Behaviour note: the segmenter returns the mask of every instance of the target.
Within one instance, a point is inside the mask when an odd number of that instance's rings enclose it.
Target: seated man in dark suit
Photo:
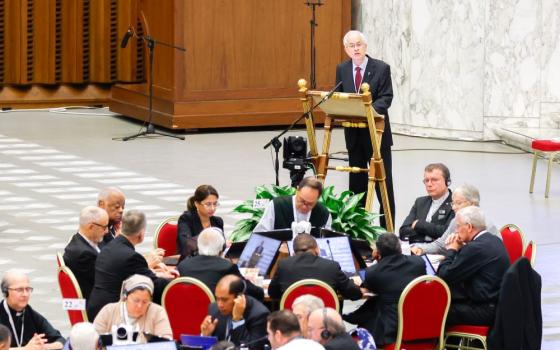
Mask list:
[[[428,195],[417,198],[409,214],[403,223],[399,231],[401,239],[407,239],[412,243],[417,243],[430,242],[437,239],[444,233],[454,216],[452,208],[452,199],[451,192],[448,188],[451,182],[449,169],[443,163],[436,163],[427,165],[424,171],[424,177],[423,181]]]
[[[121,233],[122,219],[125,206],[125,201],[126,199],[124,193],[119,189],[115,187],[109,187],[100,191],[98,197],[97,206],[105,210],[109,217],[109,222],[108,231],[103,238],[104,244],[108,243]]]
[[[447,245],[446,258],[439,264],[438,275],[450,285],[452,300],[447,318],[447,325],[467,324],[472,325],[491,326],[494,321],[497,301],[503,276],[509,267],[509,258],[506,250],[501,240],[487,231],[485,217],[481,209],[473,205],[459,210],[456,215],[456,234]]]
[[[274,198],[267,206],[260,221],[255,228],[253,232],[263,232],[281,229],[291,229],[293,222],[297,223],[304,222],[310,223],[309,228],[314,227],[330,229],[332,218],[327,208],[318,201],[322,193],[323,187],[322,183],[314,177],[306,177],[299,183],[295,196],[282,196]]]
[[[289,257],[280,261],[275,274],[270,283],[268,291],[269,295],[273,298],[280,298],[283,293],[289,286],[298,281],[311,278],[320,280],[326,283],[339,293],[346,299],[357,300],[361,298],[362,294],[359,286],[346,276],[337,262],[323,258],[319,256],[319,248],[315,239],[310,234],[298,234],[294,240],[293,245],[295,256]]]
[[[108,221],[108,216],[105,210],[94,206],[88,206],[81,210],[79,221],[79,229],[77,233],[73,235],[64,252],[63,258],[65,263],[73,273],[77,280],[84,298],[89,299],[91,291],[93,287],[95,274],[95,262],[100,251],[100,245],[103,241],[103,237],[107,233]]]
[[[225,242],[223,235],[218,229],[212,227],[203,230],[197,237],[198,255],[184,259],[177,267],[180,276],[185,277],[192,277],[201,281],[208,286],[211,291],[214,291],[219,280],[225,276],[231,274],[242,277],[237,265],[234,264],[220,256]],[[247,294],[252,296],[261,301],[265,298],[263,289],[256,286],[249,281],[245,281],[247,285]]]
[[[255,299],[250,296],[244,294],[245,284],[243,280],[239,277],[234,275],[227,275],[221,279],[216,287],[215,293],[216,301],[209,306],[208,315],[203,321],[201,325],[201,334],[204,336],[214,336],[221,340],[229,340],[237,346],[251,342],[250,349],[263,349],[266,343],[267,327],[267,318],[269,311],[265,306]],[[262,342],[257,340],[262,338]]]
[[[374,256],[378,262],[367,269],[363,287],[377,295],[369,299],[356,311],[348,315],[343,316],[344,320],[367,329],[373,335],[377,345],[381,346],[395,342],[398,322],[398,304],[401,293],[410,281],[426,273],[424,261],[418,256],[407,256],[402,254],[399,239],[395,234],[386,233],[379,236],[376,242],[376,249]]]
[[[154,297],[154,301],[159,303],[164,288],[167,284],[169,279],[175,276],[164,272],[154,273],[148,266],[145,258],[135,251],[135,246],[143,242],[145,234],[146,224],[146,218],[143,212],[132,210],[124,213],[121,234],[114,239],[103,248],[98,256],[95,266],[95,277],[94,286],[87,306],[87,310],[89,319],[93,320],[102,307],[109,303],[117,302],[119,300],[123,281],[132,275],[137,274],[145,275],[153,280],[155,286]]]
[[[309,316],[308,323],[308,332],[307,337],[323,345],[326,350],[358,350],[360,349],[355,340],[347,333],[342,319],[339,313],[335,310],[331,308],[324,308],[313,311]]]

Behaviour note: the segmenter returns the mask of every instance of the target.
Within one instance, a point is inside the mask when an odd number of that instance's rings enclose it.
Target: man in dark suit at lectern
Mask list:
[[[392,168],[391,147],[393,143],[389,119],[388,110],[391,105],[393,96],[390,66],[380,60],[374,59],[366,55],[367,43],[365,36],[360,32],[355,30],[347,32],[343,39],[343,44],[346,52],[350,59],[338,65],[336,72],[336,83],[343,83],[336,89],[340,92],[358,93],[361,83],[369,83],[374,108],[377,113],[385,116],[385,126],[380,147],[380,151],[384,164],[389,203],[393,218],[395,223],[395,208],[392,175]],[[349,157],[349,165],[353,167],[366,168],[373,154],[369,132],[368,128],[345,128],[345,139]],[[355,193],[367,192],[368,173],[349,173],[349,189]],[[376,184],[376,192],[380,207],[380,213],[383,213],[380,189]],[[384,216],[381,216],[381,226],[386,227]],[[365,204],[365,195],[362,203]]]

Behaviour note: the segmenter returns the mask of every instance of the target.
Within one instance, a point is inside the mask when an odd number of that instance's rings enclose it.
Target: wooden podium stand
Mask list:
[[[325,180],[328,170],[332,170],[359,173],[368,173],[368,186],[365,210],[370,211],[373,204],[373,196],[375,192],[375,182],[379,183],[383,208],[385,215],[387,232],[395,232],[388,197],[386,183],[386,176],[380,151],[381,139],[384,128],[384,117],[376,113],[372,106],[372,97],[367,83],[362,84],[361,88],[362,94],[346,93],[335,92],[318,107],[326,113],[324,125],[324,137],[321,155],[318,151],[316,138],[314,114],[311,108],[323,99],[327,98],[328,91],[308,91],[307,82],[303,79],[298,80],[300,99],[303,104],[303,109],[306,114],[306,124],[311,155],[317,170],[317,176],[321,181]],[[372,142],[373,156],[370,160],[369,168],[347,167],[341,166],[329,167],[329,152],[332,128],[337,122],[345,127],[368,128]]]
[[[306,6],[304,1],[236,0],[137,0],[137,18],[130,18],[137,31],[161,41],[185,47],[186,54],[159,46],[155,50],[153,123],[170,129],[231,127],[288,124],[301,113],[298,97],[293,88],[293,81],[310,74],[309,24],[311,9]],[[317,87],[327,89],[335,80],[336,65],[345,59],[341,40],[345,32],[350,29],[351,13],[351,0],[329,0],[317,9]],[[148,118],[147,83],[115,85],[111,91],[110,110],[141,120]],[[132,39],[127,48],[118,50],[121,56],[136,60],[139,43]],[[142,61],[147,62],[147,55]]]

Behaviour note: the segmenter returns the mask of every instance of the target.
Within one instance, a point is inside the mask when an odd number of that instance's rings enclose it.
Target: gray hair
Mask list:
[[[122,224],[122,228],[121,230],[122,234],[128,237],[133,236],[137,234],[141,231],[146,228],[146,217],[144,213],[138,210],[129,210],[123,215]]]
[[[463,184],[459,186],[453,191],[453,197],[456,193],[457,194],[461,195],[465,200],[471,203],[475,206],[479,206],[480,204],[480,197],[478,189],[474,186],[469,184]]]
[[[72,349],[87,350],[93,350],[97,349],[98,344],[99,336],[93,324],[88,322],[81,322],[74,325],[71,330],[69,336],[69,341]]]
[[[21,270],[19,269],[9,269],[3,274],[2,279],[0,283],[0,289],[4,295],[6,295],[8,290],[9,290],[11,284],[14,279],[20,277],[27,279],[29,282],[29,278],[28,275]]]
[[[197,239],[198,251],[199,255],[212,256],[219,256],[223,248],[225,241],[223,235],[218,228],[210,227],[205,229],[198,235]]]
[[[101,220],[101,218],[105,212],[105,210],[96,206],[87,206],[80,211],[79,224],[80,226],[84,226],[91,223],[96,222]]]
[[[486,230],[486,224],[485,215],[479,207],[473,206],[469,206],[464,208],[463,208],[458,211],[457,216],[460,216],[465,224],[471,224],[475,229],[480,230]]]
[[[362,32],[355,30],[350,30],[344,35],[343,40],[343,45],[346,47],[349,43],[349,38],[351,35],[355,35],[355,34],[359,36],[361,41],[365,44],[367,44],[367,40],[365,36]]]
[[[98,201],[105,201],[113,194],[118,194],[124,196],[124,194],[119,188],[115,187],[108,187],[101,190],[98,195]]]
[[[309,294],[305,294],[300,296],[296,298],[292,304],[292,308],[299,304],[301,304],[305,306],[308,315],[312,312],[319,309],[323,309],[325,306],[323,300],[313,295]]]

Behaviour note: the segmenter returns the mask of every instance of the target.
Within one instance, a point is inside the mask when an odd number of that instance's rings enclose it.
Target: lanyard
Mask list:
[[[22,315],[22,325],[19,340],[17,337],[17,333],[13,319],[10,311],[7,305],[7,303],[5,299],[3,303],[4,304],[4,308],[7,314],[8,314],[10,325],[16,341],[16,343],[18,347],[22,347],[24,328],[24,318],[25,314]]]

